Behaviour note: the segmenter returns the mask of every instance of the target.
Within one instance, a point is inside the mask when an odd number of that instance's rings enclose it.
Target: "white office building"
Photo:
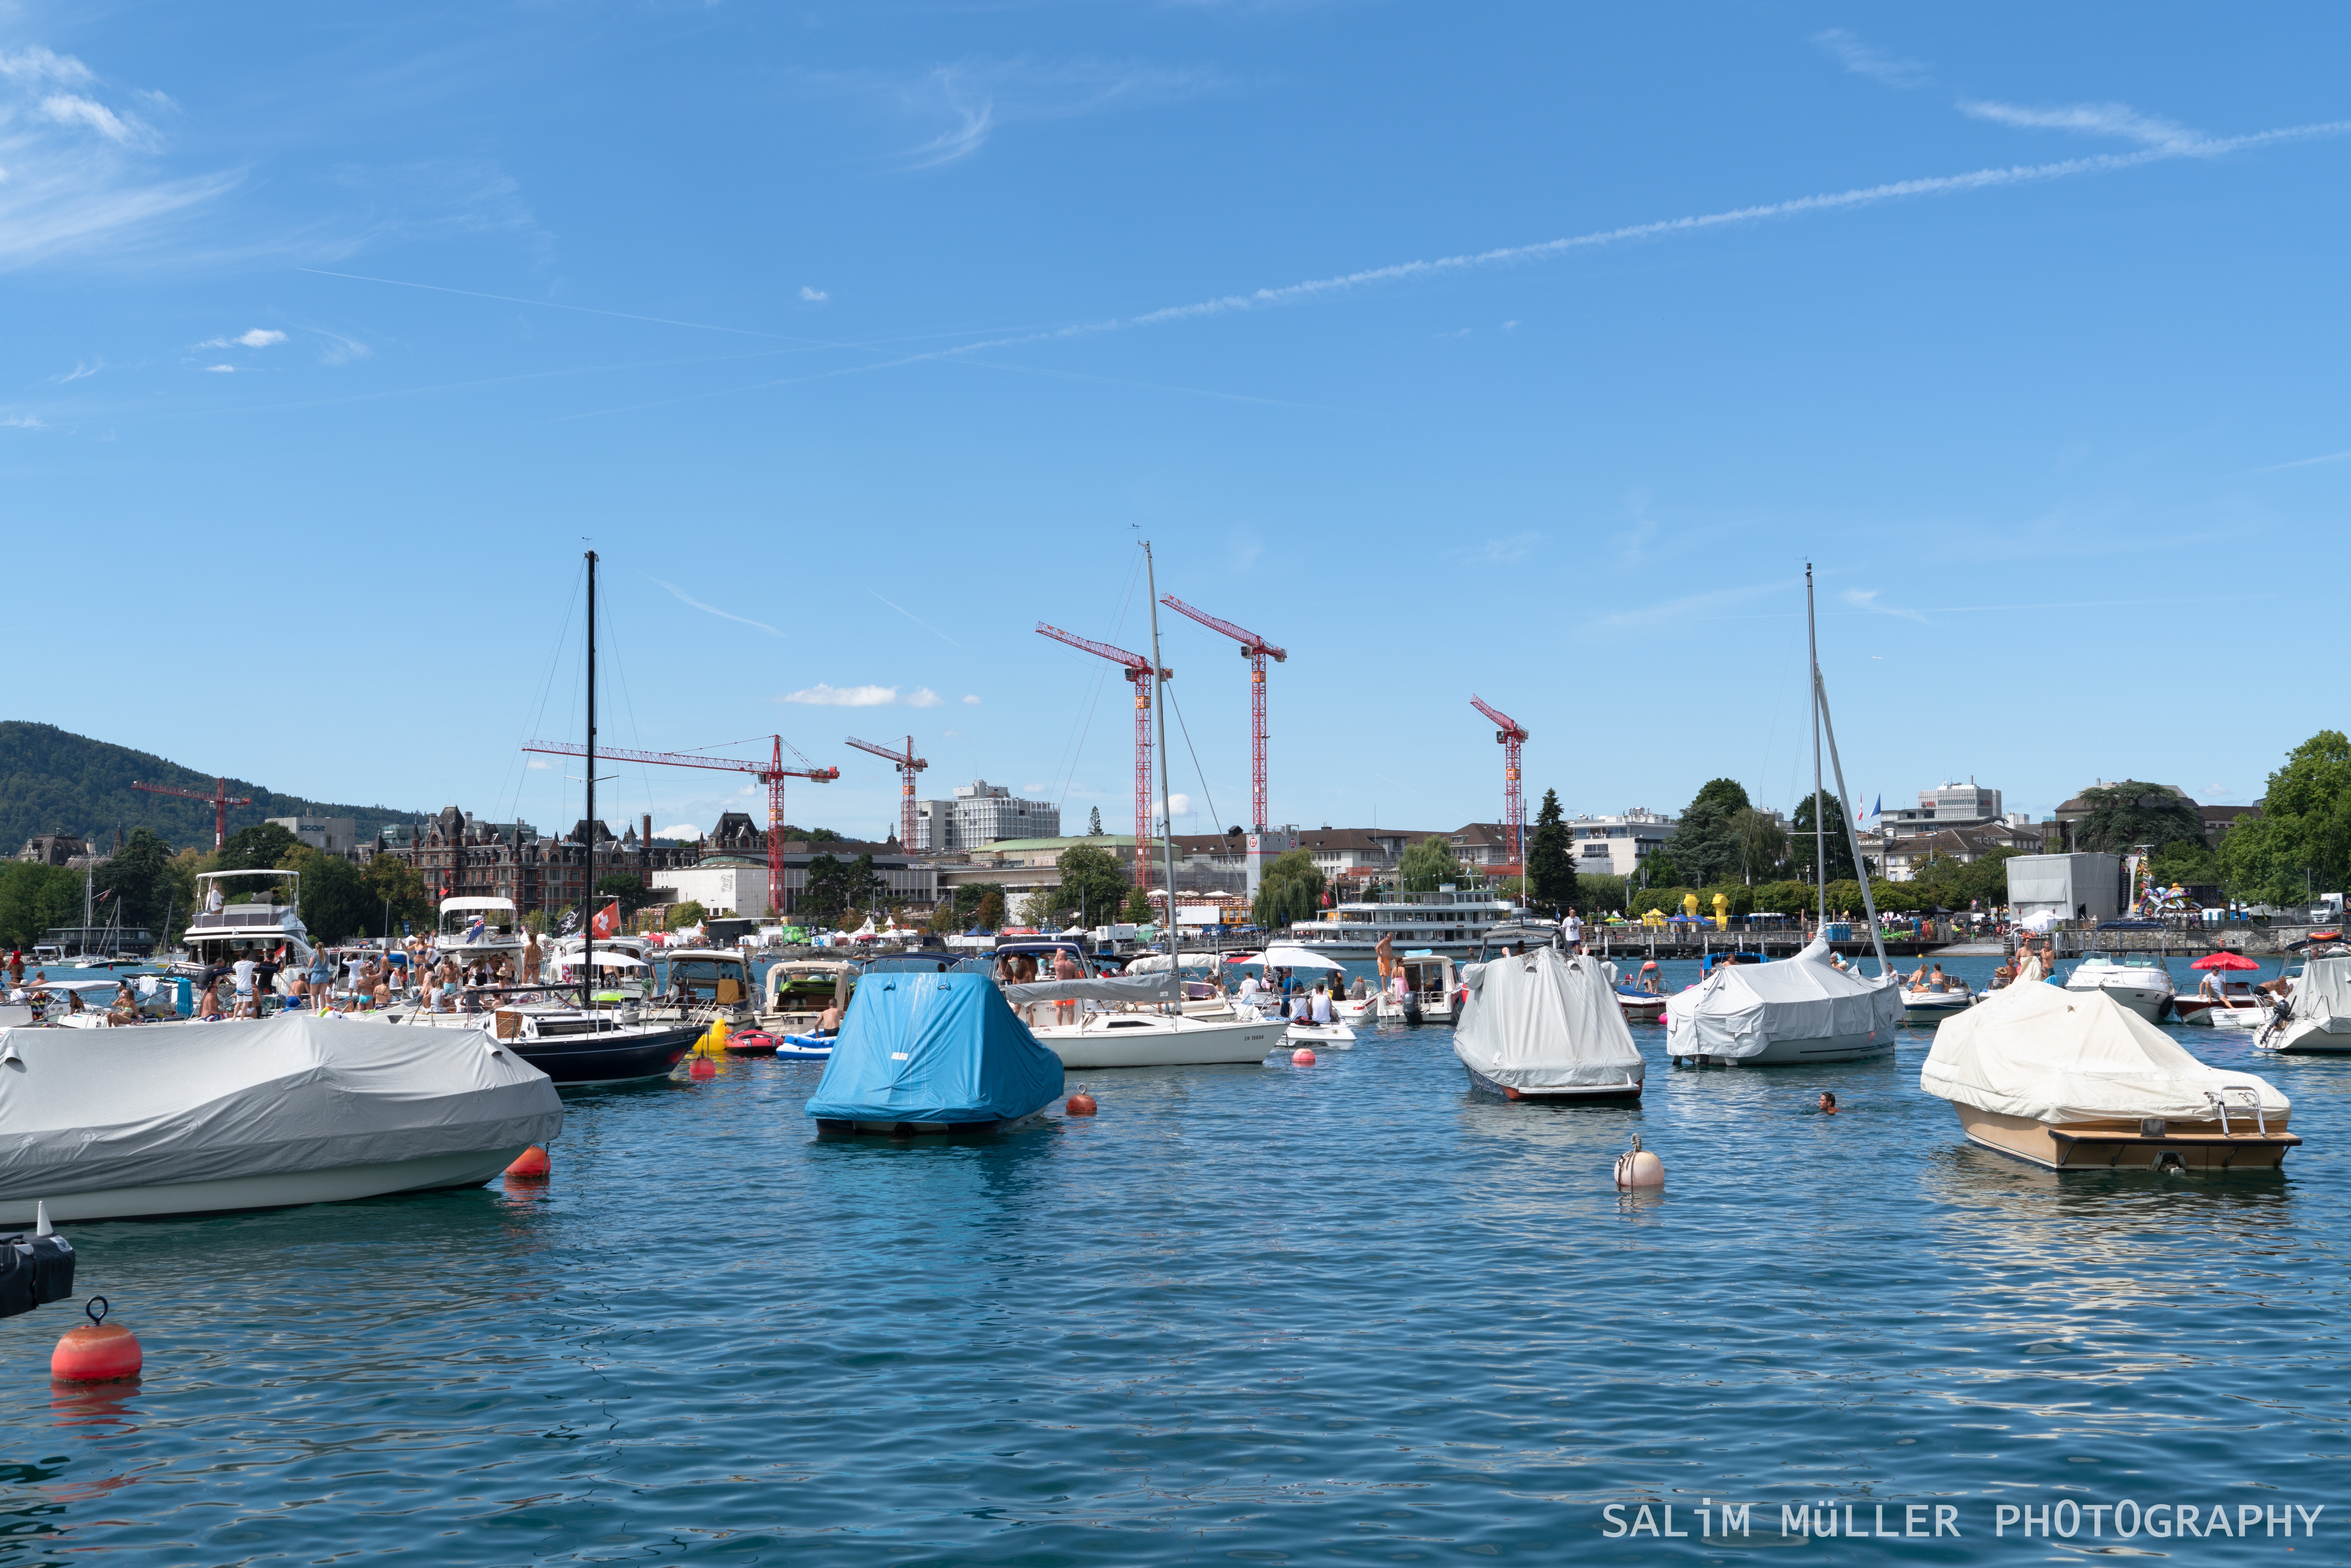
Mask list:
[[[355,819],[295,816],[266,820],[269,823],[285,829],[300,841],[315,849],[349,857],[357,847],[356,822]]]
[[[1931,789],[1917,792],[1917,808],[1886,810],[1883,822],[1876,825],[1883,833],[1894,838],[1986,826],[2001,821],[2001,791],[1977,786],[1972,779],[1965,783],[1945,782]],[[1865,810],[1860,802],[1855,803],[1856,812]]]
[[[1677,827],[1677,820],[1635,806],[1619,816],[1580,816],[1566,822],[1573,841],[1572,852],[1578,874],[1628,876],[1636,873],[1642,862],[1666,846]]]
[[[977,780],[955,788],[952,799],[916,800],[915,844],[908,847],[913,852],[940,854],[972,851],[999,841],[1060,837],[1061,809],[1052,803],[1015,799],[1008,788]]]

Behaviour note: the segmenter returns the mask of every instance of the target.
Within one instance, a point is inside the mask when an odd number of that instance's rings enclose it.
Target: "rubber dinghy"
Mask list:
[[[2211,1068],[2190,1054],[2177,1040],[2108,996],[2019,980],[1940,1026],[1919,1079],[1923,1091],[1953,1103],[1967,1138],[1978,1145],[2049,1169],[2273,1169],[2302,1139],[2287,1131],[2291,1102],[2269,1082],[2251,1073]]]
[[[1778,963],[1719,965],[1704,982],[1667,998],[1667,1055],[1676,1061],[1740,1065],[1774,1065],[1852,1060],[1891,1052],[1905,1008],[1897,983],[1891,976],[1870,979],[1830,963],[1831,948],[1818,937],[1791,959]]]
[[[1605,965],[1585,955],[1570,958],[1547,946],[1463,968],[1467,996],[1453,1047],[1474,1086],[1516,1100],[1629,1101],[1640,1098],[1646,1065],[1631,1034]]]
[[[1038,1042],[987,975],[967,973],[883,973],[871,974],[858,986],[807,1112],[825,1133],[869,1133],[904,1136],[919,1134],[1000,1130],[1036,1115],[1061,1093],[1063,1079],[1061,1060]]]
[[[90,1032],[32,1029],[0,1030],[0,1228],[31,1224],[43,1199],[56,1221],[140,1218],[274,1207],[484,1184],[531,1145],[550,1140],[562,1129],[562,1104],[549,1077],[479,1030],[424,1029],[298,1012],[266,1019],[156,1026]]]

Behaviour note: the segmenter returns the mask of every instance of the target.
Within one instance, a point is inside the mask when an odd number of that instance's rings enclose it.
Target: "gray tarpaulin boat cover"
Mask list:
[[[1872,980],[1832,965],[1827,943],[1818,937],[1791,959],[1760,964],[1724,964],[1698,986],[1667,998],[1668,1050],[1671,1054],[1740,1058],[1760,1055],[1773,1042],[1889,1034],[1900,1022],[1905,1009],[1897,986],[1889,979]]]
[[[1461,973],[1468,995],[1453,1041],[1456,1054],[1471,1071],[1497,1084],[1523,1091],[1640,1084],[1645,1063],[1623,1018],[1623,1009],[1603,962],[1591,956],[1567,958],[1547,946],[1528,953],[1467,967]]]
[[[2295,980],[2285,1016],[2285,1022],[2311,1021],[2325,1033],[2351,1034],[2351,956],[2312,957],[2305,963],[2303,975]]]
[[[2046,983],[2018,981],[1991,993],[1982,1002],[1940,1023],[1919,1083],[1927,1092],[1982,1110],[2052,1124],[2120,1118],[2208,1119],[2215,1113],[2206,1094],[2239,1087],[2253,1090],[2265,1114],[2290,1110],[2289,1100],[2266,1081],[2242,1071],[2215,1069],[2197,1060],[2173,1038],[2101,993],[2066,990]],[[2231,1111],[2251,1111],[2247,1096],[2230,1095]]]
[[[1143,1004],[1183,1002],[1183,976],[1175,969],[1164,969],[1157,972],[1085,978],[1036,981],[1005,988],[1006,999],[1013,1006],[1060,1000],[1086,1000]]]
[[[255,1020],[151,1025],[97,1030],[18,1029],[0,1030],[0,1198],[29,1199],[118,1188],[303,1172],[488,1151],[548,1141],[561,1130],[561,1101],[548,1077],[477,1030],[415,1028],[303,1012]]]

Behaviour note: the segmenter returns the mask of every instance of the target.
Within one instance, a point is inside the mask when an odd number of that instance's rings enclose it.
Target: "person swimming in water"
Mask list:
[[[1839,1111],[1836,1097],[1833,1092],[1823,1091],[1820,1095],[1817,1106],[1819,1113],[1826,1114],[1835,1114]]]

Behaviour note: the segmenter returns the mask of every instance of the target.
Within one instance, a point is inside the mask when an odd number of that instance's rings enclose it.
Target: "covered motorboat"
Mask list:
[[[2314,1053],[2351,1053],[2351,954],[2310,957],[2300,975],[2294,979],[2292,994],[2275,1023],[2265,1029],[2256,1041],[2262,1048],[2274,1051]]]
[[[2022,982],[2002,988],[1940,1028],[1920,1077],[1922,1090],[1951,1102],[1970,1142],[2049,1169],[2272,1169],[2302,1140],[2288,1131],[2290,1101],[2255,1074],[2206,1066],[2168,1034],[2108,996]]]
[[[1036,1115],[1060,1094],[1063,1062],[1037,1041],[991,980],[982,973],[934,971],[872,974],[859,985],[807,1112],[825,1133],[874,1133],[895,1135],[1002,1130]]]
[[[1792,958],[1770,964],[1722,964],[1698,985],[1667,998],[1667,1055],[1678,1064],[1772,1065],[1856,1060],[1890,1051],[1905,1009],[1897,982],[1891,975],[1870,979],[1832,962],[1828,942],[1817,937]]]
[[[1515,1100],[1627,1101],[1640,1098],[1646,1064],[1632,1038],[1605,964],[1589,956],[1567,957],[1548,945],[1464,968],[1467,996],[1452,1045],[1474,1086]]]
[[[530,1145],[552,1139],[562,1128],[562,1105],[549,1079],[479,1031],[421,1030],[370,1020],[294,1012],[268,1019],[110,1030],[98,1036],[39,1029],[0,1030],[0,1227],[31,1224],[42,1201],[55,1220],[124,1218],[275,1207],[484,1184]]]

